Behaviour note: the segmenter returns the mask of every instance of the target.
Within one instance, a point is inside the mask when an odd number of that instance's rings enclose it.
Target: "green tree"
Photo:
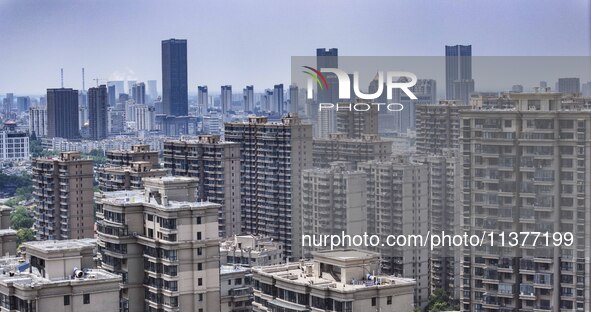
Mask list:
[[[19,229],[17,232],[17,245],[19,245],[23,243],[24,242],[32,241],[35,240],[35,236],[33,230],[29,228],[24,229],[23,227],[23,229]]]
[[[441,289],[436,289],[431,296],[428,306],[428,312],[439,312],[446,311],[455,310],[456,308],[452,300],[449,295],[445,290]]]
[[[31,213],[29,209],[21,206],[17,206],[15,210],[11,213],[10,218],[12,228],[17,230],[24,229],[29,229],[33,226],[34,220],[31,216]]]

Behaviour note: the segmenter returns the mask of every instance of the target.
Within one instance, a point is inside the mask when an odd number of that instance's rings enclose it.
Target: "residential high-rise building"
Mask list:
[[[587,82],[582,84],[581,92],[583,97],[591,97],[591,81],[589,81]]]
[[[144,83],[140,83],[136,83],[131,86],[131,92],[132,98],[135,102],[137,104],[146,104],[146,87]]]
[[[266,112],[270,112],[273,110],[271,109],[272,105],[271,104],[273,96],[273,90],[267,88],[262,96],[260,106],[260,110]]]
[[[37,137],[45,137],[47,134],[47,112],[46,107],[42,106],[34,106],[29,108],[29,132],[32,136],[33,133]]]
[[[316,252],[312,261],[304,261],[272,266],[266,266],[253,268],[254,294],[253,311],[259,312],[284,311],[391,311],[410,312],[415,311],[413,299],[413,288],[415,283],[412,279],[396,277],[392,275],[385,275],[380,273],[380,254],[350,249]]]
[[[492,242],[487,238],[483,245],[463,248],[461,311],[591,311],[591,300],[589,292],[591,271],[589,261],[589,241],[591,201],[588,195],[591,191],[590,174],[591,156],[586,138],[591,137],[591,111],[563,109],[560,93],[538,93],[519,93],[510,95],[518,102],[514,110],[474,110],[462,112],[463,193],[464,231],[470,234],[511,232],[572,233],[572,244],[553,243],[552,233],[548,244],[542,237],[534,242],[535,236],[528,239],[521,234],[518,247],[501,242],[499,234]]]
[[[100,264],[101,268],[121,276],[120,291],[121,311],[139,312],[144,311],[220,311],[219,259],[219,240],[217,236],[217,211],[220,206],[214,203],[197,201],[195,196],[197,181],[192,178],[178,177],[144,178],[144,190],[137,190],[97,193],[95,200]]]
[[[513,85],[511,91],[512,92],[516,93],[520,93],[524,91],[524,89],[523,85]]]
[[[302,234],[312,234],[317,236],[328,235],[340,235],[344,232],[348,235],[362,235],[367,232],[367,179],[365,173],[356,171],[352,163],[342,162],[332,162],[331,168],[319,169],[307,169],[302,171],[301,181],[302,185],[301,198]],[[309,258],[312,251],[321,250],[328,247],[303,246],[304,257]]]
[[[230,85],[223,85],[225,86],[221,86],[221,92],[220,96],[221,108],[222,115],[224,116],[229,112],[227,111],[232,110],[232,86]]]
[[[266,117],[249,117],[248,122],[237,122],[225,123],[225,140],[241,143],[241,197],[242,229],[244,233],[268,236],[283,243],[286,251],[285,256],[292,259],[298,259],[301,255],[301,216],[299,211],[301,186],[300,181],[300,175],[301,171],[312,167],[312,125],[303,124],[297,115],[289,114],[276,123],[268,122]]]
[[[363,135],[357,139],[350,139],[343,133],[332,133],[325,139],[313,139],[313,166],[319,168],[326,168],[330,167],[330,163],[338,161],[350,162],[355,165],[360,162],[375,160],[385,161],[391,158],[392,152],[392,141],[380,139],[377,135]]]
[[[474,81],[472,77],[472,46],[457,45],[453,46],[445,46],[445,61],[446,83],[446,100],[462,100],[467,105],[471,93],[474,92]]]
[[[106,138],[108,133],[107,99],[107,89],[106,85],[102,85],[95,88],[89,88],[88,92],[89,104],[89,123],[91,138],[95,140],[98,140]]]
[[[345,134],[348,139],[359,139],[365,135],[378,135],[378,110],[373,108],[368,111],[358,111],[353,109],[349,110],[345,109],[336,112],[336,132]],[[342,103],[342,107],[346,107],[350,103]],[[356,102],[361,103],[363,100]]]
[[[254,109],[254,87],[251,85],[247,86],[243,89],[243,99],[244,111],[247,112],[252,112]]]
[[[4,110],[3,112],[6,117],[7,118],[11,118],[12,111],[14,104],[14,94],[12,93],[7,93],[4,99]]]
[[[17,96],[16,106],[18,111],[21,112],[26,112],[28,111],[31,104],[31,100],[30,97],[26,96],[19,96],[18,98]]]
[[[175,116],[188,116],[188,98],[187,65],[187,40],[181,39],[162,40],[162,94],[163,110],[164,114]]]
[[[441,100],[437,105],[417,105],[416,145],[417,152],[424,154],[441,154],[442,149],[451,148],[460,148],[460,111],[466,109],[471,109],[471,106],[465,105],[460,101]]]
[[[33,182],[33,196],[35,204],[34,225],[37,240],[55,240],[89,238],[94,237],[93,202],[93,162],[89,159],[82,159],[79,152],[62,152],[58,158],[38,158],[32,160]]]
[[[158,100],[158,96],[157,81],[155,80],[148,80],[147,83],[147,94],[151,103],[152,103]]]
[[[143,179],[145,178],[166,176],[168,170],[160,168],[158,151],[150,150],[150,145],[141,144],[136,145],[132,145],[131,150],[110,150],[105,153],[106,159],[106,164],[95,171],[97,171],[99,187],[101,191],[113,191],[139,189],[143,189]]]
[[[367,210],[368,232],[379,236],[382,242],[387,240],[388,235],[402,235],[427,233],[429,229],[429,200],[428,196],[429,188],[429,170],[427,165],[413,162],[403,157],[399,157],[388,161],[371,161],[358,164],[358,169],[367,175]],[[423,308],[427,305],[430,294],[429,284],[429,249],[419,246],[390,247],[384,246],[370,247],[381,254],[384,271],[399,276],[407,277],[416,280],[414,296],[414,301],[417,307]]]
[[[284,91],[283,84],[276,84],[278,85],[274,85],[272,101],[271,104],[272,106],[271,111],[276,112],[281,115],[285,114],[284,109]]]
[[[109,106],[113,107],[114,106],[117,104],[117,99],[116,86],[114,85],[109,85],[108,88],[108,102]]]
[[[198,103],[197,101],[198,108],[198,112],[201,114],[205,114],[209,111],[208,110],[210,107],[208,91],[208,87],[206,86],[198,86]]]
[[[324,139],[336,131],[336,114],[334,110],[324,109],[317,111],[316,116],[316,123],[314,123],[314,138]]]
[[[6,161],[8,162],[26,160],[30,160],[29,138],[29,134],[25,131],[19,131],[16,127],[16,122],[12,121],[6,121],[0,130],[0,162]]]
[[[580,79],[578,78],[559,78],[558,81],[558,92],[564,93],[579,94],[580,94]]]
[[[62,89],[47,89],[47,137],[50,138],[58,137],[62,138],[71,139],[79,138],[79,127],[78,123],[79,119],[78,104],[78,90],[60,88]]]
[[[437,155],[427,155],[415,156],[414,159],[427,165],[429,172],[429,230],[433,233],[444,233],[450,235],[461,235],[463,217],[462,196],[462,175],[461,156],[458,149],[444,149]],[[462,259],[461,248],[450,247],[434,248],[430,255],[430,278],[431,294],[438,289],[443,289],[454,299],[460,299],[460,287],[461,281],[457,278],[461,272],[461,265]]]
[[[252,276],[251,269],[237,265],[222,265],[220,268],[220,312],[228,312],[241,311],[248,312],[252,311],[251,306],[252,304],[251,299],[253,295],[252,282]]]
[[[222,238],[230,237],[241,233],[241,220],[240,207],[241,203],[240,182],[240,143],[221,141],[219,136],[213,135],[206,135],[194,140],[182,140],[165,141],[163,155],[164,168],[170,170],[171,174],[175,176],[193,177],[198,179],[197,196],[198,201],[208,201],[220,204],[222,208],[218,211],[219,235]]]
[[[402,111],[392,112],[396,121],[395,122],[398,126],[397,130],[400,132],[405,133],[409,130],[416,130],[416,123],[417,117],[416,115],[417,105],[435,104],[437,100],[436,91],[436,81],[432,79],[418,79],[415,85],[408,89],[418,98],[415,100],[411,99],[403,92],[399,89],[393,90],[393,103],[399,103],[403,105]]]
[[[281,243],[269,237],[264,237],[252,235],[235,235],[220,243],[220,265],[238,265],[246,267],[265,266],[274,265],[284,263],[283,251],[284,249]]]
[[[50,241],[34,241],[22,243],[22,257],[4,257],[0,265],[1,270],[8,273],[0,275],[0,297],[4,299],[4,309],[14,311],[35,311],[39,312],[64,311],[78,311],[82,312],[103,311],[119,311],[119,284],[122,280],[119,276],[100,269],[96,269],[93,260],[93,251],[96,247],[96,241],[92,239],[82,239],[80,240]]]

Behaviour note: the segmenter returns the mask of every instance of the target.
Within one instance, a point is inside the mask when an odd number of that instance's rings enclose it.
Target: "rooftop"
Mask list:
[[[177,201],[168,200],[168,205],[159,204],[154,200],[146,201],[144,190],[129,190],[125,191],[102,192],[97,198],[100,198],[101,202],[117,206],[136,205],[143,204],[165,210],[179,210],[200,207],[207,207],[218,204],[210,202],[199,202]],[[167,179],[171,178],[176,179],[179,177],[162,177]],[[145,177],[144,181],[150,179]]]
[[[86,238],[88,239],[66,240],[57,240],[35,241],[31,241],[22,244],[27,249],[36,250],[44,252],[60,251],[73,250],[79,250],[89,248],[96,248],[96,239]]]
[[[250,271],[252,269],[236,265],[221,265],[220,268],[220,274],[240,273],[245,273]]]
[[[24,272],[11,272],[5,271],[3,275],[0,275],[0,284],[12,284],[21,288],[32,288],[41,287],[46,285],[71,284],[96,283],[99,280],[106,281],[119,282],[122,278],[115,274],[99,269],[90,269],[85,271],[84,277],[78,278],[68,277],[48,279],[42,277],[34,273]]]

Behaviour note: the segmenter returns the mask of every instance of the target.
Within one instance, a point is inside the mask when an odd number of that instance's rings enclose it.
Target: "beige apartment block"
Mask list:
[[[99,249],[100,267],[121,276],[121,309],[127,311],[219,311],[220,307],[218,216],[219,204],[196,201],[197,180],[193,178],[179,177],[144,178],[144,189],[101,193],[95,198]]]

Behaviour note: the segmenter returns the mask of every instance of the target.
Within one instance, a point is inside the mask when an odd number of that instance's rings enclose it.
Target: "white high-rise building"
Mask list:
[[[34,106],[29,109],[29,131],[32,135],[34,133],[36,137],[45,137],[47,134],[47,112],[46,107],[42,106]]]

